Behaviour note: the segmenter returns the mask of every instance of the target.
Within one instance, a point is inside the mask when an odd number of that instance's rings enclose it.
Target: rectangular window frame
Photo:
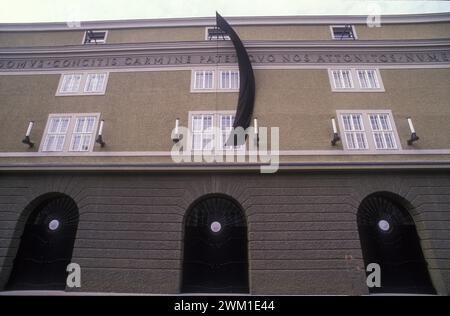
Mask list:
[[[355,152],[360,152],[376,154],[383,153],[388,153],[397,154],[402,148],[394,118],[391,110],[336,110],[336,117],[338,118],[338,122],[339,130],[341,135],[342,143],[344,151]],[[356,149],[348,147],[347,140],[345,134],[344,122],[343,121],[342,116],[347,114],[358,114],[362,115],[362,120],[364,127],[365,138],[367,143],[367,149]],[[374,132],[377,132],[372,129],[372,125],[370,121],[370,115],[373,114],[377,115],[384,114],[388,115],[391,129],[396,148],[377,148]]]
[[[215,38],[211,38],[210,40],[209,35],[209,31],[210,29],[214,29],[216,27],[210,26],[205,28],[205,40],[208,41],[214,41],[217,39]],[[219,38],[219,40],[226,41],[232,40],[231,39],[227,34],[226,36],[225,34],[224,39],[223,38]]]
[[[108,35],[108,30],[86,30],[84,33],[82,43],[80,44],[85,45],[93,45],[102,44],[106,44],[107,39]],[[105,32],[105,36],[103,40],[100,40],[96,42],[91,42],[85,43],[86,39],[88,32],[88,31],[99,32]]]
[[[212,92],[234,93],[239,92],[240,76],[238,79],[238,85],[237,89],[227,88],[221,88],[221,80],[222,72],[231,71],[237,71],[239,76],[239,69],[236,67],[221,67],[217,68],[207,67],[199,67],[191,69],[191,76],[190,93],[214,93]],[[212,71],[213,75],[213,83],[212,88],[197,88],[195,84],[196,80],[196,73],[200,71]]]
[[[109,78],[109,72],[102,70],[94,71],[82,72],[63,72],[60,77],[57,89],[55,96],[77,96],[100,95],[105,95]],[[81,79],[80,84],[77,91],[63,92],[62,91],[65,76],[70,75],[76,75],[74,74],[82,75]],[[88,82],[89,77],[96,74],[105,74],[105,78],[103,84],[102,89],[98,91],[91,91],[93,92],[86,91],[86,87]]]
[[[39,148],[39,152],[51,154],[54,153],[59,153],[63,155],[70,153],[77,153],[81,155],[87,153],[92,152],[95,144],[95,139],[97,134],[101,113],[52,113],[48,115],[46,124]],[[71,150],[73,139],[75,125],[77,118],[81,117],[95,117],[95,121],[91,138],[88,150],[84,151]],[[58,118],[60,117],[68,117],[69,121],[62,149],[63,150],[55,151],[44,150],[46,140],[49,133],[50,123],[52,118]]]
[[[348,41],[357,40],[358,38],[355,27],[356,26],[352,24],[350,25],[352,29],[353,37],[354,38],[337,38],[335,37],[334,28],[338,28],[346,27],[346,24],[341,24],[343,25],[330,25],[329,27],[331,35],[331,37],[333,40],[337,40]]]
[[[201,152],[203,149],[194,149],[193,142],[194,133],[193,128],[193,120],[194,116],[201,115],[210,115],[213,117],[212,122],[212,128],[221,128],[221,121],[220,119],[222,115],[236,115],[236,111],[229,110],[217,111],[209,111],[189,111],[188,116],[189,121],[188,126],[189,132],[190,130],[190,135],[187,144],[188,149],[193,152]],[[225,152],[230,151],[234,151],[239,152],[245,150],[247,144],[245,144],[231,148],[229,147],[221,148]],[[222,140],[220,143],[222,144]]]
[[[379,68],[373,67],[332,67],[328,69],[328,74],[330,86],[332,92],[385,92],[385,90],[381,76]],[[333,72],[338,70],[339,71],[346,70],[350,71],[351,80],[353,84],[352,88],[336,88]],[[363,88],[357,71],[374,71],[375,75],[375,79],[379,86],[375,88],[366,87],[368,88]]]

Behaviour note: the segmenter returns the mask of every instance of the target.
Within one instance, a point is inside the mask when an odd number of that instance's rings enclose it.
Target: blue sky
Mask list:
[[[201,17],[214,16],[216,10],[225,16],[266,16],[289,15],[324,15],[343,14],[366,15],[375,10],[383,14],[431,13],[438,12],[450,12],[450,1],[383,0],[249,0],[101,0],[0,0],[0,23],[33,22],[58,22],[129,19],[173,18],[184,17]]]

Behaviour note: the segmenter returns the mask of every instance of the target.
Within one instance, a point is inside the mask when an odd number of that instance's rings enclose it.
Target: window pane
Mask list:
[[[366,149],[366,143],[364,133],[355,133],[356,138],[359,150],[360,149]]]
[[[384,114],[380,114],[379,117],[381,124],[383,130],[391,130],[390,124],[389,120],[388,115]]]
[[[56,136],[56,138],[55,151],[62,151],[64,143],[65,137],[65,135],[60,135]]]
[[[85,118],[83,117],[81,118],[77,118],[75,127],[74,131],[75,133],[79,133],[83,132],[83,130],[85,122]]]
[[[198,150],[202,149],[202,139],[201,134],[193,134],[193,149]]]
[[[201,131],[202,129],[202,116],[200,115],[195,115],[197,116],[193,116],[193,131]]]
[[[82,76],[79,74],[78,74],[74,75],[72,90],[74,92],[78,92],[79,90]]]
[[[195,81],[194,88],[197,89],[201,89],[202,87],[202,77],[203,77],[201,73],[202,72],[195,72]]]
[[[96,117],[86,117],[86,127],[85,132],[89,133],[93,133],[94,132],[95,118]]]
[[[232,71],[231,74],[231,89],[239,89],[239,72],[237,71]]]
[[[205,115],[203,118],[203,131],[208,129],[212,128],[212,116],[210,115]]]
[[[55,140],[55,136],[49,135],[46,140],[45,143],[44,147],[44,151],[51,151],[53,144]]]
[[[347,70],[343,70],[345,71],[342,71],[343,82],[344,84],[344,88],[351,88],[352,86],[350,76],[350,72]]]
[[[384,133],[384,138],[386,143],[386,147],[390,149],[395,149],[396,147],[395,139],[393,133]]]
[[[56,133],[58,130],[59,125],[60,121],[60,119],[58,118],[52,118],[50,122],[50,126],[48,132],[51,133]]]
[[[368,84],[366,74],[366,72],[362,70],[358,70],[358,76],[360,81],[361,87],[362,88],[368,88]]]
[[[63,134],[67,133],[68,126],[70,121],[70,118],[61,118],[60,123],[60,127],[59,132],[61,133],[65,133]]]
[[[356,145],[355,141],[354,136],[352,133],[345,133],[346,140],[348,148],[351,149],[355,149]]]
[[[376,73],[375,70],[368,70],[367,72],[368,80],[370,88],[379,88],[378,82],[376,77]]]
[[[213,145],[212,147],[213,143],[212,144],[213,135],[211,134],[204,134],[203,139],[203,147],[202,149],[208,150],[212,149]]]
[[[377,118],[379,117],[376,115],[369,115],[371,126],[372,130],[376,131],[380,130],[380,125]]]
[[[101,92],[103,89],[106,76],[106,74],[98,74],[98,78],[96,88],[95,86],[95,91],[97,92]]]
[[[354,130],[359,130],[357,131],[363,130],[362,118],[361,115],[352,115],[353,123]]]
[[[334,82],[336,88],[342,88],[342,84],[340,78],[339,71],[334,70],[333,72],[332,70]]]
[[[81,139],[81,135],[74,135],[73,138],[71,149],[73,151],[78,151],[80,147]]]
[[[91,135],[83,135],[81,139],[81,151],[88,151],[91,139]]]
[[[352,130],[351,124],[350,121],[350,116],[348,115],[342,115],[342,117],[344,125],[344,130],[348,131]]]
[[[221,74],[221,88],[224,89],[229,89],[230,87],[230,75],[229,71],[222,71]]]
[[[213,85],[213,75],[212,71],[206,71],[205,74],[205,81],[204,88],[207,89],[212,89]]]
[[[221,118],[221,129],[224,130],[230,130],[232,126],[232,116],[230,115],[222,115]]]
[[[70,87],[72,78],[72,75],[64,75],[63,80],[62,89],[61,87],[61,92],[68,92],[70,91]]]
[[[378,133],[374,133],[374,137],[376,148],[377,149],[383,149],[385,148],[382,135],[381,133],[377,132]]]

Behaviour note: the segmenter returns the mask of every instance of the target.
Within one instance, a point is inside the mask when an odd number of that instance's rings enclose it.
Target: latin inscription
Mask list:
[[[155,55],[144,55],[99,57],[77,57],[57,58],[53,57],[43,58],[0,58],[0,71],[41,70],[72,69],[107,68],[124,68],[180,66],[224,65],[237,63],[237,58],[235,54],[203,54],[193,55],[175,54]],[[305,65],[340,64],[441,64],[450,62],[450,51],[440,51],[438,52],[413,52],[409,53],[395,52],[360,53],[341,53],[337,54],[312,52],[272,53],[259,53],[249,54],[250,61],[256,66],[263,65],[290,65],[301,64]]]

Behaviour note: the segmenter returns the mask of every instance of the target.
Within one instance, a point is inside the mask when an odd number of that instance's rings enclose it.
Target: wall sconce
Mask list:
[[[96,142],[100,144],[102,148],[103,147],[106,145],[106,144],[103,139],[102,134],[103,130],[104,120],[101,120],[100,123],[100,125],[97,140],[96,138]]]
[[[258,122],[257,118],[254,118],[254,122],[253,124],[255,136],[254,142],[255,141],[257,148],[259,145],[259,135],[258,126]]]
[[[179,118],[176,118],[175,124],[175,128],[174,133],[172,139],[172,140],[174,143],[178,143],[181,140],[182,136],[181,134],[180,136],[179,129]]]
[[[419,137],[417,135],[412,122],[411,118],[407,118],[408,123],[411,133],[411,137],[407,142],[408,145],[412,145],[413,143],[414,142],[419,140]]]
[[[32,129],[34,125],[34,121],[30,121],[26,133],[25,137],[22,141],[22,143],[27,144],[31,149],[34,145],[34,144],[30,139],[30,134]]]
[[[338,133],[336,123],[334,118],[331,119],[333,131],[333,137],[331,141],[332,146],[335,146],[337,142],[341,140],[341,139]]]

